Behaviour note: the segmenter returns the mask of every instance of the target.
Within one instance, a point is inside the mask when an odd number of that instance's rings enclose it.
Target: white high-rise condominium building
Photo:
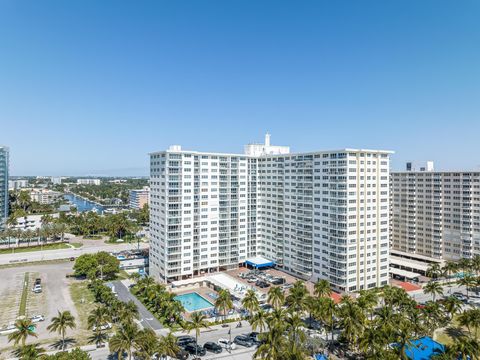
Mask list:
[[[440,259],[449,260],[456,260],[462,258],[469,258],[480,253],[480,172],[464,172],[434,171],[432,166],[424,168],[420,171],[416,171],[407,165],[407,172],[391,172],[391,247],[397,251]]]
[[[78,179],[77,180],[77,185],[99,185],[101,184],[101,180],[99,179],[92,179],[84,178],[80,178]]]
[[[8,216],[8,198],[9,160],[9,149],[4,146],[0,146],[0,229],[4,228],[6,220]]]
[[[268,134],[265,144],[247,145],[244,155],[184,151],[177,145],[168,150],[151,154],[151,238],[150,273],[163,281],[177,280],[205,273],[236,268],[250,257],[261,256],[274,261],[286,271],[306,279],[328,279],[338,291],[352,291],[384,285],[388,282],[389,176],[389,151],[348,149],[297,154],[290,154],[288,147],[271,147]]]

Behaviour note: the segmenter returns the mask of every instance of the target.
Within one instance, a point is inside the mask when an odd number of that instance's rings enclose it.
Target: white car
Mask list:
[[[35,315],[30,318],[33,323],[40,322],[45,320],[45,317],[42,315]]]
[[[42,288],[41,285],[35,285],[32,290],[32,292],[36,293],[40,293],[42,292]]]
[[[218,341],[218,345],[219,345],[223,348],[233,350],[237,349],[236,348],[236,344],[228,340],[229,339],[220,338]]]
[[[111,323],[107,323],[99,327],[99,330],[103,331],[104,330],[110,329],[112,328],[112,324]],[[92,330],[95,331],[97,330],[97,327],[95,326],[93,326]]]

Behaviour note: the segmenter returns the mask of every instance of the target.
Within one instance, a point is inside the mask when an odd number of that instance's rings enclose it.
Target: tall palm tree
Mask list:
[[[443,289],[442,285],[438,282],[434,281],[429,281],[423,288],[425,294],[431,294],[432,296],[432,300],[435,302],[436,295],[443,295]]]
[[[129,360],[131,360],[132,356],[132,347],[136,344],[138,340],[139,332],[137,325],[133,322],[127,322],[121,324],[117,329],[116,333],[110,338],[109,343],[109,348],[111,352],[116,352],[119,360],[123,358],[123,352],[127,352]]]
[[[126,303],[122,303],[122,301],[119,305],[118,312],[118,317],[119,321],[124,322],[133,322],[133,320],[138,318],[139,314],[139,312],[137,306],[132,299]]]
[[[441,275],[442,271],[439,263],[433,263],[429,265],[426,271],[426,275],[431,278],[435,280]]]
[[[250,323],[251,325],[253,330],[261,333],[264,332],[267,327],[267,314],[262,310],[261,310],[257,312],[250,318]]]
[[[461,326],[466,326],[469,332],[474,338],[478,338],[478,332],[480,328],[480,311],[479,307],[474,309],[468,309],[462,312],[458,317],[458,321]]]
[[[331,339],[333,342],[334,320],[334,316],[336,312],[336,304],[332,298],[326,297],[328,298],[323,298],[319,299],[320,303],[318,309],[320,318],[325,327],[329,327],[331,334]]]
[[[230,292],[226,289],[222,289],[218,291],[218,296],[214,304],[215,308],[220,312],[223,313],[224,319],[225,320],[230,310],[233,309],[233,303]]]
[[[160,338],[159,343],[159,347],[158,351],[162,358],[166,357],[170,357],[172,358],[176,356],[180,350],[180,349],[177,343],[177,339],[172,333],[168,333],[167,335]]]
[[[314,294],[318,297],[328,297],[330,296],[332,292],[330,284],[328,280],[324,279],[320,279],[315,283],[314,288]]]
[[[205,328],[209,328],[209,324],[206,319],[208,318],[205,315],[200,312],[193,312],[190,317],[190,321],[186,322],[185,327],[185,329],[188,333],[193,330],[195,331],[195,336],[196,342],[198,345],[198,337],[200,336],[201,330],[201,329]],[[199,348],[196,348],[196,357],[198,356],[197,349]]]
[[[478,340],[474,338],[466,336],[459,336],[454,339],[454,343],[452,346],[454,350],[457,355],[456,359],[467,360],[476,360],[480,359],[480,344]]]
[[[457,281],[460,286],[465,286],[467,295],[467,299],[469,299],[469,289],[475,286],[476,284],[476,278],[469,274],[464,274],[464,276],[463,276]]]
[[[301,311],[305,310],[306,306],[306,300],[307,290],[303,281],[297,280],[292,287],[289,292],[288,296],[286,298],[286,302],[288,306],[291,306],[293,311],[301,312]]]
[[[288,346],[287,338],[284,335],[286,328],[286,323],[277,323],[274,325],[272,325],[267,333],[261,335],[261,340],[264,342],[259,346],[254,354],[254,359],[277,360],[283,360]]]
[[[98,348],[101,344],[104,344],[107,340],[108,342],[108,334],[104,331],[103,331],[98,328],[95,328],[97,329],[93,331],[91,336],[88,338],[88,342],[91,343],[95,344]]]
[[[8,342],[14,341],[14,345],[16,346],[20,343],[22,347],[25,346],[28,337],[38,337],[35,331],[36,325],[29,319],[26,318],[22,319],[18,319],[15,323],[16,331],[8,335]]]
[[[110,322],[112,320],[109,309],[105,306],[104,305],[100,305],[92,310],[87,320],[89,329],[99,329],[103,326]]]
[[[273,287],[269,289],[267,297],[267,302],[272,306],[275,308],[279,308],[280,307],[284,304],[285,300],[284,294],[283,293],[280,287]]]
[[[144,329],[140,330],[134,346],[136,350],[135,354],[135,358],[144,360],[148,360],[152,359],[154,355],[158,352],[159,344],[158,338],[155,333],[152,329]]]
[[[60,334],[62,338],[62,350],[65,350],[65,338],[66,332],[68,328],[73,329],[76,327],[75,319],[73,315],[69,311],[65,311],[61,312],[59,310],[57,316],[52,318],[50,325],[46,328],[51,332],[56,332]]]
[[[450,319],[454,319],[452,318],[462,309],[463,303],[463,302],[456,297],[452,296],[448,296],[450,297],[445,298],[443,304],[444,307],[450,316]]]
[[[20,360],[37,360],[45,357],[42,355],[45,353],[45,349],[41,348],[38,344],[32,344],[28,345],[25,345],[19,348],[12,353]]]
[[[249,312],[249,317],[253,316],[253,314],[259,310],[259,303],[255,290],[251,289],[250,289],[246,292],[245,296],[242,300],[242,304],[243,308]]]

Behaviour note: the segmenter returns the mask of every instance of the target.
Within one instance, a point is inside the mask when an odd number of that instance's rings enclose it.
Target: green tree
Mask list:
[[[328,281],[324,279],[320,279],[315,283],[314,288],[314,294],[318,297],[328,297],[331,295],[332,291],[330,285]]]
[[[80,349],[81,348],[75,348],[68,352],[66,351],[59,352],[53,355],[46,356],[45,359],[54,360],[91,360],[91,356],[85,351]]]
[[[15,346],[16,346],[20,343],[22,347],[25,346],[28,337],[38,337],[35,331],[36,325],[29,319],[26,318],[22,319],[18,319],[15,323],[16,331],[8,335],[8,340],[9,342],[13,341]]]
[[[218,311],[222,313],[224,317],[225,320],[227,316],[229,311],[234,308],[233,307],[233,303],[230,292],[228,290],[224,289],[220,289],[218,292],[218,296],[216,300],[214,305],[217,310]]]
[[[65,350],[65,340],[66,332],[68,328],[73,329],[76,327],[75,319],[73,315],[69,311],[65,311],[61,312],[59,310],[57,316],[52,318],[50,325],[46,328],[51,332],[56,332],[60,334],[62,338],[62,350]]]
[[[267,301],[272,307],[277,308],[283,306],[285,302],[285,298],[281,288],[279,287],[273,287],[269,289],[267,297]]]
[[[158,352],[159,348],[159,342],[157,337],[155,333],[152,329],[144,329],[139,331],[136,341],[134,346],[136,350],[135,353],[135,358],[138,359],[148,360],[152,359],[154,355]]]
[[[117,258],[105,252],[99,252],[95,254],[86,254],[79,256],[76,260],[73,268],[75,276],[80,277],[85,276],[91,279],[100,279],[107,280],[114,279],[120,270],[119,266],[119,262]]]
[[[37,344],[29,344],[31,345],[26,345],[22,346],[14,351],[13,354],[20,360],[33,360],[42,359],[46,358],[43,355],[46,351]]]
[[[242,300],[242,304],[243,308],[249,312],[249,317],[253,316],[253,314],[259,310],[259,303],[255,290],[251,289],[249,289]]]
[[[163,359],[169,357],[173,358],[179,353],[180,349],[177,343],[177,339],[172,333],[168,333],[167,335],[160,338],[159,343],[159,353]]]
[[[436,295],[443,295],[443,289],[442,285],[438,282],[434,281],[431,281],[427,283],[423,288],[425,294],[431,294],[432,296],[432,300],[435,302]]]
[[[138,328],[136,324],[132,322],[128,322],[120,325],[117,329],[114,335],[110,338],[109,343],[109,348],[111,352],[117,353],[118,359],[123,359],[123,352],[127,352],[129,360],[131,360],[132,356],[132,350],[133,346],[137,343],[139,336],[139,332]]]
[[[186,322],[184,326],[184,328],[188,333],[193,330],[194,332],[195,330],[195,336],[196,342],[198,345],[198,337],[200,336],[201,330],[205,328],[209,328],[209,325],[206,319],[207,319],[205,315],[199,312],[193,312],[190,317],[190,321]],[[196,357],[198,356],[197,347],[196,349]]]

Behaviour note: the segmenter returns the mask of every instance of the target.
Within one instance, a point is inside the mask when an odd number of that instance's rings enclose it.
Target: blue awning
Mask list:
[[[256,268],[272,267],[275,266],[275,262],[270,260],[268,260],[262,257],[255,257],[253,258],[247,259],[245,262],[246,264]]]
[[[315,355],[315,360],[327,360],[327,357],[325,355],[321,354],[315,354],[314,357]]]

